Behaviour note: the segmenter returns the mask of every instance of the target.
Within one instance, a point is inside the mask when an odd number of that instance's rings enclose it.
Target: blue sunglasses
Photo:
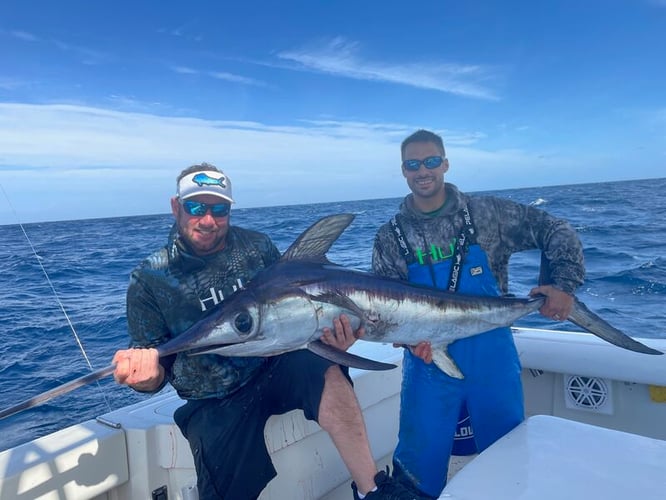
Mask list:
[[[230,203],[208,204],[190,200],[182,201],[182,205],[186,213],[191,216],[202,217],[210,210],[212,217],[224,217],[228,215],[230,211]]]
[[[412,171],[418,171],[422,163],[427,169],[433,169],[437,168],[442,165],[445,157],[439,156],[431,156],[422,160],[414,159],[409,159],[403,161],[402,165],[405,170]]]

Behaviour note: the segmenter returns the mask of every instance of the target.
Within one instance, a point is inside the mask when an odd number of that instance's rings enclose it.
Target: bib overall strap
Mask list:
[[[398,215],[395,215],[390,221],[392,232],[408,269],[416,263],[417,261],[411,246],[405,237],[405,233],[398,219]],[[437,287],[436,274],[430,261],[428,261],[428,268],[431,281],[430,286]]]
[[[468,250],[469,246],[476,243],[476,234],[469,208],[465,205],[461,211],[463,218],[463,227],[457,241],[453,256],[452,257],[452,262],[447,289],[452,292],[457,292],[459,285],[460,271],[463,261]]]
[[[397,218],[396,214],[390,221],[392,231],[399,248],[403,257],[408,267],[411,264],[415,261],[414,253],[408,241],[406,240],[404,231],[400,223]]]

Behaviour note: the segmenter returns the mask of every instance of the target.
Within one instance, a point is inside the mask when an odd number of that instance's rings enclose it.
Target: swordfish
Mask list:
[[[361,326],[365,329],[364,341],[413,345],[421,341],[429,341],[432,347],[434,364],[449,375],[457,378],[465,377],[447,353],[447,346],[454,341],[510,325],[516,320],[538,310],[546,299],[542,296],[525,298],[505,297],[483,297],[459,294],[342,267],[326,259],[326,253],[354,218],[354,214],[337,214],[320,219],[298,237],[278,262],[259,272],[248,285],[225,300],[222,308],[194,325],[184,334],[171,341],[171,350],[196,349],[192,354],[213,353],[225,356],[270,356],[300,349],[308,349],[326,358],[345,364],[344,359],[337,357],[339,351],[323,344],[319,339],[327,326],[342,313],[348,315],[355,329]],[[631,338],[602,319],[576,298],[572,312],[567,319],[587,331],[619,347],[646,354],[664,354]]]
[[[278,262],[259,272],[248,284],[223,301],[211,314],[168,342],[157,347],[160,357],[182,352],[192,355],[212,353],[224,356],[271,356],[300,349],[306,349],[340,364],[366,369],[381,370],[395,368],[393,364],[377,362],[335,349],[319,341],[325,327],[330,327],[341,313],[348,315],[354,328],[364,327],[365,333],[361,340],[374,342],[412,345],[422,341],[430,341],[433,351],[433,362],[443,371],[456,379],[465,377],[447,353],[447,346],[454,341],[510,325],[516,320],[538,310],[545,301],[545,297],[516,298],[512,297],[478,297],[449,292],[342,267],[330,262],[325,254],[353,220],[354,214],[337,214],[320,219],[298,237]],[[664,354],[631,338],[602,319],[576,299],[568,320],[604,340],[622,348],[645,354]],[[0,412],[0,419],[16,414],[112,374],[116,365],[111,365],[51,389]]]

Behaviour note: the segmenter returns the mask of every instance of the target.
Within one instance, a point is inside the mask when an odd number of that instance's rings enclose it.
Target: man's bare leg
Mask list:
[[[319,409],[319,425],[329,433],[342,459],[350,473],[360,493],[364,495],[376,487],[374,480],[377,470],[370,448],[366,429],[361,410],[353,388],[338,366],[332,366],[325,372],[325,383]]]

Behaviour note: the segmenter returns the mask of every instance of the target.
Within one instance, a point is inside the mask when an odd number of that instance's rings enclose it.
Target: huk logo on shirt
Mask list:
[[[213,287],[209,287],[209,295],[205,297],[200,299],[201,308],[202,312],[207,310],[210,307],[214,307],[220,303],[224,300],[224,295],[222,289],[216,289]],[[238,290],[244,288],[244,286],[240,278],[236,280],[236,284],[232,288],[233,292]]]
[[[433,263],[451,258],[454,254],[456,239],[454,237],[449,244],[447,249],[431,243],[429,250],[421,249],[417,249],[414,253],[420,265],[426,264],[426,258],[428,263]]]

